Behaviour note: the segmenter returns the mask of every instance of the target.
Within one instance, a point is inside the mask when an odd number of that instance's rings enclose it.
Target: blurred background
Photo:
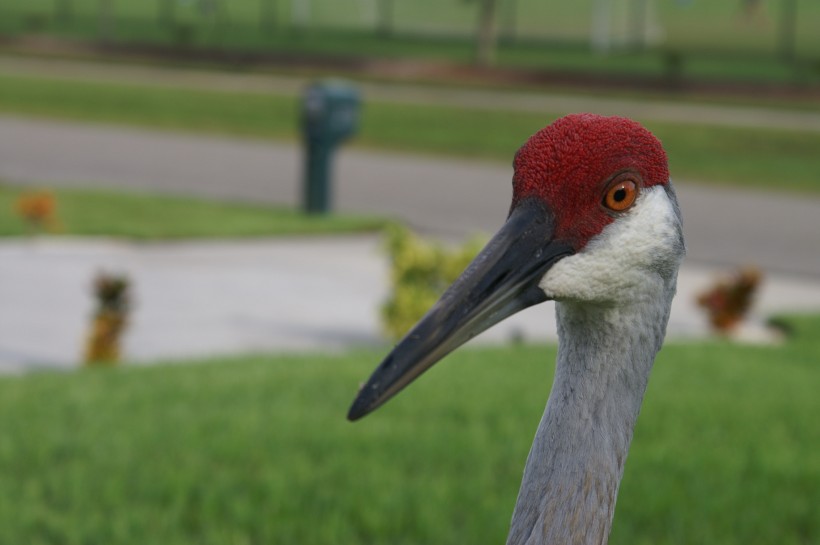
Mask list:
[[[354,426],[343,421],[350,400],[391,344],[419,318],[505,220],[511,194],[512,156],[531,134],[567,113],[588,112],[636,118],[663,141],[683,212],[688,251],[669,325],[667,345],[658,357],[622,485],[611,543],[815,543],[820,541],[820,342],[820,4],[806,0],[446,0],[0,0],[0,430],[0,543],[499,543],[504,539],[530,441],[547,398],[555,353],[554,307],[549,303],[529,309],[480,336],[379,412]]]

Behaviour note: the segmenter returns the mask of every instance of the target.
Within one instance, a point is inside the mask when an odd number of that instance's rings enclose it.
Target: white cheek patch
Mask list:
[[[544,275],[539,285],[547,296],[559,301],[566,300],[613,302],[641,297],[653,297],[659,293],[654,287],[660,289],[674,278],[682,253],[680,238],[681,226],[672,204],[663,187],[655,186],[643,190],[634,206],[627,212],[608,225],[578,253],[560,260]]]

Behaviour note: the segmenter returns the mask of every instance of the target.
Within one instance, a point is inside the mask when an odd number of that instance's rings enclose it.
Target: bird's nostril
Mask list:
[[[505,271],[495,278],[492,281],[486,288],[485,293],[493,293],[496,289],[496,288],[504,283],[510,275],[512,271]]]

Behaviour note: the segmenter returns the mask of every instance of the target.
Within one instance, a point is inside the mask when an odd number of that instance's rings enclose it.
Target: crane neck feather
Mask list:
[[[556,303],[559,328],[559,352],[552,391],[528,458],[508,540],[509,545],[574,543],[599,545],[607,542],[612,521],[617,493],[634,428],[655,356],[662,343],[669,313],[669,303],[644,299],[631,305],[609,305],[572,302]],[[670,302],[675,288],[672,281],[671,290],[664,298]]]

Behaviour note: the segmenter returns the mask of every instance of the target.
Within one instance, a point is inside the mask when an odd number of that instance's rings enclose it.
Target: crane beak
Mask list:
[[[537,285],[548,269],[559,259],[573,252],[571,245],[553,240],[554,216],[544,203],[535,199],[527,199],[514,207],[504,225],[461,275],[411,331],[399,342],[374,372],[367,383],[360,391],[348,413],[348,420],[355,421],[379,407],[443,357],[486,329],[521,310],[547,300],[547,296]]]

